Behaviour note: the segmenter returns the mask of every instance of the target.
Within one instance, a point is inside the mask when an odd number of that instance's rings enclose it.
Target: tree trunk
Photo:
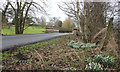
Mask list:
[[[24,30],[23,26],[21,26],[20,34],[23,34]]]
[[[77,22],[79,29],[80,34],[82,34],[82,31],[80,23],[79,12],[79,0],[77,0]],[[83,40],[83,35],[82,38]]]
[[[31,2],[27,8],[25,15],[25,17],[23,17],[23,12],[24,10],[22,10],[22,14],[20,19],[22,22],[20,24],[20,34],[23,34],[24,30],[24,26],[27,15],[31,5],[32,5],[33,2]],[[23,9],[24,9],[25,5],[24,3]],[[23,19],[23,20],[22,21],[22,19]]]
[[[87,22],[86,19],[87,21],[86,15],[87,17],[86,12],[86,5],[87,5],[85,1],[84,3],[84,41],[87,42],[88,42],[87,37],[88,39],[87,34]]]
[[[113,18],[114,17],[110,18],[109,23],[107,29],[107,30],[104,41],[103,40],[103,44],[101,48],[101,51],[105,49],[107,45],[110,38],[112,25],[113,25]]]
[[[19,24],[18,15],[19,14],[15,13],[15,18],[14,22],[15,26],[15,34],[19,34]]]

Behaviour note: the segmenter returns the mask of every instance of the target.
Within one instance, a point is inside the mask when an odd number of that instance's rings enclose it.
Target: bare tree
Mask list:
[[[26,19],[28,15],[29,11],[33,10],[30,8],[32,7],[33,9],[33,7],[43,12],[44,11],[45,12],[44,8],[39,4],[33,1],[34,0],[30,1],[24,0],[26,1],[18,0],[14,1],[16,2],[11,2],[8,0],[6,6],[3,11],[3,13],[4,17],[9,7],[11,7],[12,8],[14,12],[14,17],[13,15],[14,19],[13,17],[14,21],[15,27],[15,33],[18,34],[23,34],[24,28],[25,28],[24,25],[26,21]]]
[[[41,20],[41,22],[40,23],[41,27],[46,27],[46,20],[42,15]]]
[[[66,19],[62,25],[62,28],[71,29],[73,29],[75,26],[73,22],[69,17],[68,19]]]
[[[115,19],[117,15],[120,15],[116,13],[120,12],[119,11],[118,6],[119,5],[116,1],[115,3],[109,3],[112,5],[109,6],[108,13],[109,11],[108,17],[109,21],[107,25],[107,31],[105,35],[105,37],[103,41],[103,43],[101,47],[101,51],[102,50],[106,49],[106,47],[108,43],[109,39],[110,41],[111,34],[115,34],[116,33],[117,34],[116,38],[116,42],[118,45],[117,51],[118,49],[119,51],[118,47],[119,49],[119,34],[118,36],[119,32],[119,23],[118,25],[114,25],[117,24],[112,21],[114,21],[114,17]]]
[[[83,27],[84,29],[82,22],[81,24],[81,20],[83,15],[83,7],[84,3],[83,2],[79,2],[79,0],[74,0],[76,1],[71,0],[71,2],[63,2],[62,4],[58,4],[59,7],[63,12],[64,10],[65,14],[74,19],[74,23],[75,21],[79,29],[79,33],[82,35],[82,39],[84,39],[83,33],[84,35],[83,31]]]
[[[64,5],[58,4],[59,8],[63,11],[69,16],[73,18],[76,22],[79,28],[79,30],[82,36],[82,39],[86,41],[84,42],[88,42],[87,40],[89,40],[90,42],[91,39],[94,35],[95,34],[100,30],[106,26],[105,23],[106,25],[105,18],[105,14],[104,16],[106,8],[106,3],[100,2],[79,2],[79,0],[72,1],[72,0],[70,1],[72,2],[65,2],[61,3]]]
[[[117,28],[117,32],[116,39],[119,39],[117,40],[116,40],[118,45],[119,51],[120,54],[120,0],[118,3],[118,21]]]
[[[105,49],[107,45],[111,35],[111,29],[113,25],[113,19],[112,17],[109,21],[108,28],[107,26],[107,30],[103,43],[104,44],[100,47],[102,47],[101,50]]]

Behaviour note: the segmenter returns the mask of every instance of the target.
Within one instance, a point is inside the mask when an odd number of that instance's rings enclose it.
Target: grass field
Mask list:
[[[46,31],[44,30],[46,29],[39,26],[32,26],[28,27],[27,29],[25,29],[23,34],[40,34],[45,33],[42,31]],[[15,35],[15,27],[10,27],[10,29],[7,27],[2,27],[2,34],[5,35]]]

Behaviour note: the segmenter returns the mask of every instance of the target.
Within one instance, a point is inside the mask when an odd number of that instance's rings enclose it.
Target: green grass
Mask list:
[[[40,34],[45,33],[42,31],[46,31],[44,30],[46,29],[39,26],[32,26],[28,27],[27,29],[25,29],[23,34]],[[10,27],[10,29],[7,27],[2,27],[2,34],[5,35],[15,35],[15,27]]]

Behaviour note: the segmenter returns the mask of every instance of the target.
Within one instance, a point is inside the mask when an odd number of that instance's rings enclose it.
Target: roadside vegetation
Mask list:
[[[15,50],[11,50],[3,52],[2,56],[3,65],[2,69],[5,70],[36,70],[34,69],[41,70],[95,70],[93,71],[102,70],[120,70],[120,62],[115,55],[110,52],[103,52],[101,53],[98,47],[94,45],[93,48],[89,48],[90,46],[90,45],[92,46],[93,44],[89,44],[87,48],[87,45],[84,43],[83,45],[85,46],[86,45],[85,49],[82,49],[82,47],[79,48],[71,48],[72,45],[74,47],[74,44],[70,44],[73,42],[72,40],[74,40],[76,42],[78,42],[80,40],[76,37],[78,36],[71,35],[67,35],[59,38],[54,39],[49,41],[38,43],[31,45],[23,46],[15,48],[13,49]],[[80,42],[82,42],[81,40]]]
[[[58,15],[52,16],[51,16],[48,23],[47,20],[46,15],[49,19],[48,12],[50,11],[46,10],[47,4],[47,0],[40,2],[33,1],[28,1],[16,0],[15,2],[11,2],[8,0],[6,0],[6,3],[3,3],[3,5],[0,10],[2,10],[2,26],[8,26],[10,27],[10,30],[6,27],[2,27],[2,34],[5,35],[29,34],[39,34],[44,33],[45,29],[45,27],[50,28],[55,28],[57,32],[66,33],[72,32],[75,34],[73,35],[68,35],[64,36],[48,41],[38,43],[30,45],[25,46],[17,47],[13,49],[9,49],[8,51],[4,51],[2,54],[2,62],[3,66],[2,69],[5,70],[90,70],[94,71],[103,70],[109,70],[120,71],[120,23],[118,23],[120,19],[119,18],[119,9],[118,7],[120,2],[86,2],[86,0],[84,0],[82,3],[81,0],[73,0],[62,2],[58,2],[57,6],[55,5],[53,6],[59,7],[68,17],[63,23],[61,20],[58,20],[63,17],[55,17]],[[37,16],[40,14],[39,13],[44,14],[41,18]],[[42,27],[31,27],[36,24]],[[25,29],[27,25],[31,26],[26,29]],[[54,29],[47,29],[48,32]],[[54,14],[59,14],[59,12],[58,12]],[[11,27],[9,26],[14,26],[13,25],[16,27]],[[34,14],[30,13],[33,12]],[[10,19],[11,21],[8,20]]]
[[[35,26],[31,26],[27,27],[24,31],[23,34],[41,34],[45,32],[45,27]],[[15,27],[12,27],[8,28],[7,26],[3,26],[5,27],[2,27],[2,34],[5,35],[15,35]]]

